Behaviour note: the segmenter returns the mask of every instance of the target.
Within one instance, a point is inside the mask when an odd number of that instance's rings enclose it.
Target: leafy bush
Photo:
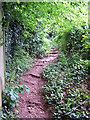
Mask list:
[[[66,29],[63,34],[60,41],[61,41],[61,46],[60,46],[62,51],[66,52],[64,51],[66,51],[70,53],[72,49],[73,51],[73,52],[78,50],[81,49],[82,49],[82,44],[81,39],[82,41],[82,35],[85,34],[83,29],[82,28],[78,28],[73,26],[74,27],[68,28]]]
[[[81,41],[83,44],[83,50],[82,48],[81,53],[82,59],[87,60],[88,59],[89,61],[90,57],[90,46],[89,37],[85,35],[83,35],[83,39]]]

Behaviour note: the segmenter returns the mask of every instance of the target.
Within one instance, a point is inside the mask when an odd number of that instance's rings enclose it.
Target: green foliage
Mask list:
[[[5,31],[6,35],[5,34],[6,40],[6,47],[8,55],[10,54],[11,57],[14,57],[16,49],[17,51],[19,46],[21,46],[21,50],[22,48],[31,55],[33,54],[37,56],[41,56],[45,55],[45,51],[48,51],[51,47],[50,45],[44,44],[43,38],[44,40],[46,36],[46,32],[44,32],[45,27],[47,27],[47,25],[45,25],[44,21],[40,20],[44,18],[46,21],[47,17],[48,16],[44,16],[41,12],[42,8],[43,10],[44,4],[42,3],[36,3],[30,2],[32,3],[19,3],[21,4],[15,3],[3,3],[4,14],[3,23],[3,27]],[[47,8],[46,11],[47,12],[48,12]],[[47,43],[50,44],[50,43],[51,42]]]
[[[87,6],[86,4],[88,3],[82,2],[82,4],[78,2],[79,3],[74,3],[73,1],[73,4],[69,3],[66,4],[66,1],[63,5],[65,6],[63,6],[64,12],[63,10],[64,14],[62,16],[64,17],[60,19],[61,21],[60,20],[60,25],[58,26],[57,35],[58,35],[57,38],[58,48],[64,52],[65,53],[76,52],[78,52],[76,51],[81,52],[81,49],[83,49],[82,43],[83,45],[82,41],[81,43],[83,36],[81,36],[87,34],[88,28],[87,23],[86,19],[87,21]],[[84,42],[85,44],[87,43],[85,42]]]
[[[83,44],[83,49],[81,50],[82,54],[82,59],[86,60],[87,58],[89,61],[90,57],[90,46],[89,37],[84,35],[83,34],[83,39],[81,41]]]
[[[67,51],[68,52],[74,51],[73,52],[78,50],[81,49],[82,49],[82,43],[81,42],[82,38],[82,34],[85,34],[83,29],[81,28],[82,29],[78,28],[77,28],[73,26],[73,27],[69,29],[68,27],[63,34],[63,35],[61,39],[61,50],[65,52]]]
[[[15,118],[16,116],[14,112],[13,113],[13,109],[17,106],[18,106],[18,99],[20,99],[19,94],[20,93],[22,93],[23,95],[24,91],[24,87],[28,93],[30,93],[29,86],[23,85],[17,85],[24,79],[20,78],[20,75],[24,74],[22,73],[31,68],[30,62],[32,62],[32,58],[28,56],[30,55],[27,53],[22,49],[21,48],[18,52],[17,50],[15,55],[16,57],[12,59],[11,58],[7,58],[6,65],[7,68],[6,71],[7,69],[6,74],[6,81],[5,92],[4,92],[2,97],[3,99],[3,106],[2,113],[3,111],[1,118],[4,119]]]
[[[1,117],[2,118],[10,118],[15,117],[15,116],[12,111],[13,108],[17,106],[18,97],[19,99],[18,93],[22,93],[24,92],[23,88],[26,87],[26,91],[29,92],[30,92],[27,86],[22,86],[18,85],[22,80],[23,79],[19,78],[25,71],[31,68],[30,63],[31,61],[32,63],[32,56],[40,57],[40,58],[47,54],[51,46],[49,41],[47,45],[47,41],[44,40],[46,35],[42,30],[44,29],[43,20],[41,23],[39,19],[41,18],[43,14],[38,14],[40,10],[44,8],[42,7],[41,9],[42,4],[34,3],[33,2],[28,4],[29,3],[16,3],[12,2],[10,3],[3,3],[4,16],[3,19],[3,29],[5,32],[5,38],[6,46],[5,44],[6,52],[6,84],[5,93],[3,93],[3,113]],[[45,52],[46,50],[46,54]]]
[[[58,56],[58,58],[55,62],[50,64],[43,72],[43,77],[46,81],[46,85],[43,88],[43,92],[45,97],[45,101],[47,102],[49,106],[51,111],[53,114],[55,118],[64,118],[62,117],[71,118],[88,118],[89,116],[89,108],[84,106],[89,106],[87,105],[89,101],[87,99],[87,103],[83,105],[80,104],[83,102],[89,97],[88,94],[89,91],[87,91],[87,73],[88,71],[85,65],[86,63],[86,62],[79,59],[79,56],[76,56],[76,54],[68,57],[63,54],[60,54],[60,56]],[[80,107],[77,107],[78,106]]]
[[[89,60],[90,44],[89,39],[87,36],[87,14],[88,10],[87,6],[87,2],[70,2],[65,1],[61,2],[32,2],[28,3],[18,2],[3,3],[4,16],[3,19],[3,29],[5,32],[5,38],[6,46],[5,44],[6,52],[6,87],[5,92],[3,95],[3,113],[2,117],[3,119],[12,117],[16,116],[11,111],[17,104],[17,99],[19,98],[18,93],[23,93],[24,87],[26,87],[26,92],[30,92],[27,86],[23,86],[16,85],[22,80],[18,78],[24,72],[30,68],[30,62],[32,61],[32,57],[37,57],[42,58],[43,56],[48,54],[51,48],[58,48],[65,53],[58,57],[57,62],[53,63],[48,67],[46,69],[43,73],[44,78],[48,81],[46,86],[44,86],[45,91],[46,95],[45,95],[48,103],[51,107],[51,110],[56,118],[62,116],[71,118],[75,117],[76,118],[84,117],[88,118],[88,108],[86,107],[75,108],[83,101],[89,97],[86,91],[86,86],[82,86],[87,83],[88,74],[87,69],[90,68]],[[71,111],[71,113],[67,115]]]
[[[13,108],[14,110],[16,106],[20,106],[18,104],[18,99],[20,99],[19,95],[17,94],[22,93],[23,95],[24,91],[24,88],[26,88],[26,90],[29,94],[30,92],[29,87],[27,86],[14,84],[15,85],[11,86],[13,84],[10,83],[11,84],[6,83],[5,93],[3,95],[3,110],[2,111],[3,113],[0,117],[0,118],[4,119],[8,118],[6,119],[15,118],[16,118],[16,114],[12,112],[13,110]]]

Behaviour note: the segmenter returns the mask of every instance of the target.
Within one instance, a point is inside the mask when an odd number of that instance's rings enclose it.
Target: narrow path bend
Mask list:
[[[48,56],[41,59],[38,59],[36,63],[32,64],[35,66],[28,71],[22,76],[23,80],[21,83],[23,85],[29,85],[30,87],[29,86],[30,90],[30,93],[28,93],[25,91],[26,92],[22,95],[20,95],[21,98],[18,103],[19,103],[19,108],[18,106],[19,112],[18,111],[19,115],[19,118],[50,118],[50,116],[48,108],[46,108],[45,103],[43,101],[41,93],[42,86],[46,84],[45,83],[43,79],[41,79],[41,73],[46,66],[48,65],[58,56],[59,52],[58,50],[52,50],[50,54]]]

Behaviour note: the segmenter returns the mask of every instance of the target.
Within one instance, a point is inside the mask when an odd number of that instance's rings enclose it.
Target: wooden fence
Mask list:
[[[2,92],[4,91],[5,85],[5,53],[4,55],[5,49],[3,44],[5,39],[4,32],[2,30],[2,20],[3,12],[2,8],[2,4],[0,1],[0,110],[2,106]]]

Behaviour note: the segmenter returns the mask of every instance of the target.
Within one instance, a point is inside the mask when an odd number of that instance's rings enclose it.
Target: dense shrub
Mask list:
[[[85,32],[83,29],[84,28],[78,28],[73,26],[70,28],[65,29],[65,30],[60,40],[61,44],[61,46],[60,46],[62,51],[66,52],[67,51],[69,53],[73,51],[73,52],[78,51],[82,49],[82,42],[81,41],[83,37],[81,36],[86,33]]]
[[[83,47],[81,51],[81,53],[82,59],[87,60],[87,59],[90,60],[90,46],[89,37],[85,35],[83,35],[83,39],[80,41],[84,44],[82,45]]]

